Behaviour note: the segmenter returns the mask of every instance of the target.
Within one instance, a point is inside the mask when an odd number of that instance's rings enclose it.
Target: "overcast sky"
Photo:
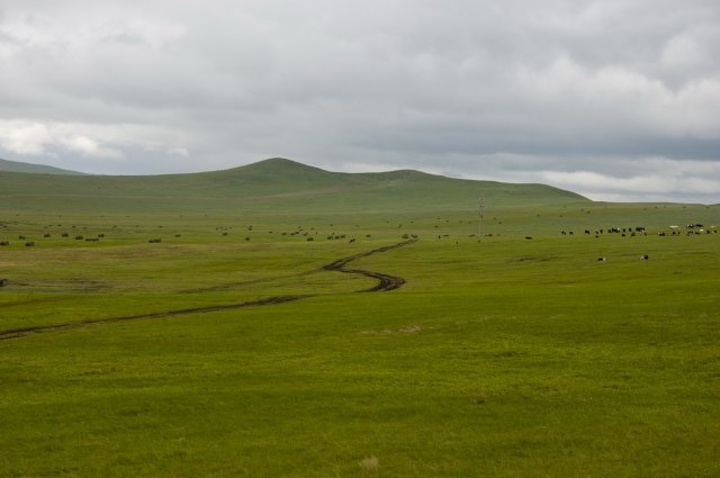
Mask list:
[[[410,168],[457,177],[552,184],[600,200],[665,200],[720,203],[720,2],[716,0],[378,0],[353,1],[337,0],[142,0],[3,0],[0,4],[0,156],[4,158],[102,174],[150,174],[225,169],[279,155],[334,171],[374,171]]]

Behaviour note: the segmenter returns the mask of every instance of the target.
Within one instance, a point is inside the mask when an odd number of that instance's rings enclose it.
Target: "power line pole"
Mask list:
[[[478,213],[479,217],[477,218],[479,219],[478,226],[478,236],[482,238],[483,232],[484,213],[485,203],[485,199],[481,197],[478,202]]]

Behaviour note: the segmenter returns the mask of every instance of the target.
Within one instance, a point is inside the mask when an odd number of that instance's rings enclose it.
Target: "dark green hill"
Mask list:
[[[34,164],[0,159],[0,171],[43,174],[74,175],[83,175],[83,173],[57,168],[51,166]]]
[[[487,181],[462,180],[407,170],[377,173],[346,173],[330,172],[282,158],[273,158],[264,161],[223,171],[187,174],[147,176],[66,176],[0,172],[0,198],[7,205],[15,203],[13,207],[37,209],[43,207],[90,212],[152,211],[170,213],[177,211],[197,212],[202,210],[220,213],[242,210],[254,211],[293,210],[305,212],[320,211],[420,211],[454,209],[475,209],[480,197],[497,206],[558,204],[590,201],[578,194],[540,184],[512,184]]]
[[[509,204],[530,202],[543,203],[589,201],[578,194],[541,184],[513,184],[488,181],[464,180],[429,174],[412,170],[403,170],[375,173],[343,173],[327,171],[282,158],[273,158],[246,166],[218,172],[192,175],[192,180],[209,179],[224,186],[236,197],[259,195],[331,196],[341,204],[360,199],[374,202],[378,200],[414,204],[446,202],[456,205],[471,200],[474,205],[480,196]]]

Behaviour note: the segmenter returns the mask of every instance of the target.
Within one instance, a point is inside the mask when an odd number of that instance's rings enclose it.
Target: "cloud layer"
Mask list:
[[[273,156],[285,156],[330,169],[354,171],[407,167],[465,177],[550,183],[598,199],[720,202],[720,4],[712,0],[608,0],[490,1],[370,0],[366,2],[259,0],[213,2],[212,8],[198,1],[74,1],[5,0],[0,11],[0,156],[92,172],[130,174],[193,171],[231,167]]]

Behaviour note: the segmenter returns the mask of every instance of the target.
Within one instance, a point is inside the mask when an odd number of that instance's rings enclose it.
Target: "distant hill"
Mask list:
[[[71,175],[83,175],[83,173],[57,168],[51,166],[34,164],[0,159],[0,171],[31,173],[48,174]]]
[[[520,184],[456,179],[409,170],[373,173],[351,173],[331,172],[282,158],[274,158],[227,170],[198,173],[145,176],[110,176],[35,174],[0,172],[0,198],[6,205],[18,200],[29,209],[28,197],[39,203],[44,201],[56,208],[66,202],[79,211],[117,213],[128,211],[151,211],[164,214],[210,212],[214,214],[267,212],[291,214],[295,212],[310,213],[321,211],[341,214],[372,211],[394,212],[458,210],[476,210],[480,197],[494,207],[517,207],[579,203],[591,203],[589,199],[572,192],[540,184]]]
[[[493,181],[465,180],[430,174],[413,170],[401,170],[372,173],[351,173],[331,172],[283,158],[273,158],[228,170],[192,175],[197,179],[210,179],[233,190],[234,194],[303,193],[337,193],[342,201],[343,194],[350,196],[365,195],[393,196],[396,200],[411,199],[415,204],[460,199],[464,202],[469,197],[475,198],[474,203],[482,196],[512,202],[538,201],[543,202],[590,201],[586,198],[573,192],[541,184],[526,184],[504,183]],[[236,186],[243,186],[237,191]]]

